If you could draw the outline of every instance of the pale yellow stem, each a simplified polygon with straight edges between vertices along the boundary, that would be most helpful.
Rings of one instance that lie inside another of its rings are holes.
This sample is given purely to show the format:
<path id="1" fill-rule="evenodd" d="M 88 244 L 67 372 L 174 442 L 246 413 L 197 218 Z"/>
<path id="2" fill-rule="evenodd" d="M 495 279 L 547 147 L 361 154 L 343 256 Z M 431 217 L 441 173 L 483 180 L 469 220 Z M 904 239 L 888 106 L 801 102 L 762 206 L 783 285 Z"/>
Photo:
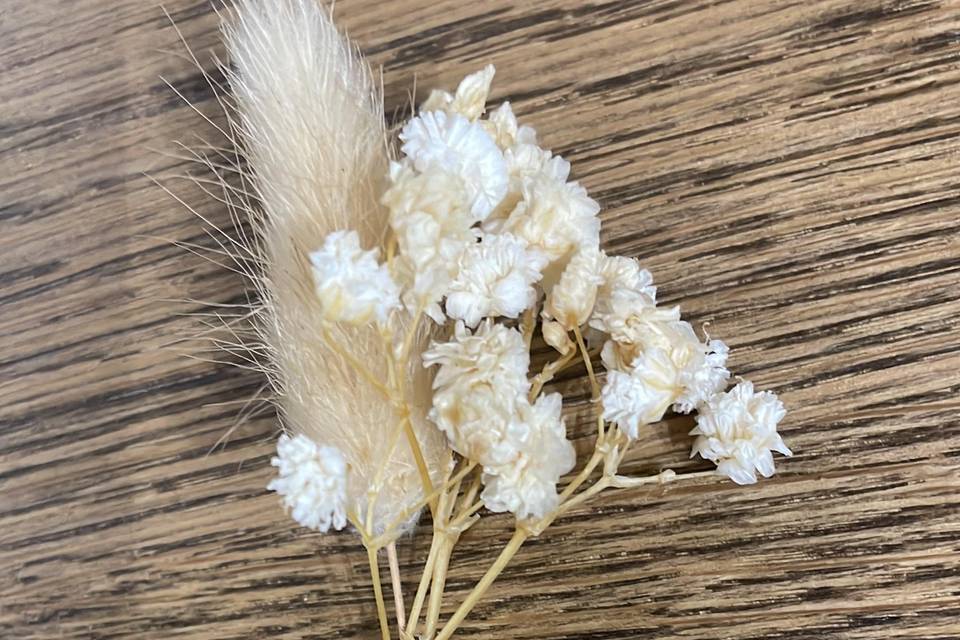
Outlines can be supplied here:
<path id="1" fill-rule="evenodd" d="M 406 627 L 405 614 L 405 608 L 398 560 L 395 541 L 391 541 L 386 547 L 392 587 L 398 629 L 402 630 Z"/>
<path id="2" fill-rule="evenodd" d="M 533 334 L 536 326 L 536 316 L 539 305 L 536 303 L 526 310 L 522 318 L 521 325 L 524 342 L 527 350 L 529 352 L 532 341 Z"/>
<path id="3" fill-rule="evenodd" d="M 600 389 L 593 368 L 592 362 L 581 333 L 579 327 L 575 325 L 573 331 L 587 371 L 591 387 L 593 400 L 597 400 L 600 396 Z"/>
<path id="4" fill-rule="evenodd" d="M 435 532 L 432 537 L 431 546 L 428 555 L 420 580 L 409 617 L 407 626 L 403 634 L 407 638 L 413 638 L 415 633 L 421 611 L 427 594 L 427 590 L 432 578 L 437 555 L 439 551 L 440 543 L 440 537 Z"/>
<path id="5" fill-rule="evenodd" d="M 386 544 L 389 539 L 393 535 L 396 528 L 429 502 L 438 496 L 443 492 L 448 490 L 460 481 L 476 467 L 477 462 L 470 462 L 467 466 L 462 469 L 442 486 L 435 488 L 434 491 L 406 509 L 388 525 L 384 533 L 373 540 L 374 543 Z"/>
<path id="6" fill-rule="evenodd" d="M 425 495 L 432 495 L 434 492 L 433 486 L 425 460 L 410 419 L 408 415 L 404 421 L 404 431 L 412 453 L 416 463 Z M 436 513 L 436 500 L 435 498 L 429 502 L 432 512 Z"/>
<path id="7" fill-rule="evenodd" d="M 445 531 L 441 535 L 440 547 L 437 556 L 434 567 L 427 612 L 425 632 L 422 636 L 423 640 L 432 640 L 436 632 L 450 559 L 454 545 L 458 536 Z"/>
<path id="8" fill-rule="evenodd" d="M 570 352 L 551 362 L 544 366 L 541 372 L 533 379 L 529 396 L 530 402 L 534 401 L 541 391 L 544 385 L 552 380 L 555 375 L 569 364 L 578 351 L 572 349 Z"/>
<path id="9" fill-rule="evenodd" d="M 357 360 L 354 356 L 344 349 L 335 341 L 326 327 L 322 327 L 321 331 L 325 342 L 331 349 L 343 358 L 369 383 L 386 397 L 386 399 L 392 401 L 392 396 L 389 389 L 380 382 L 364 364 Z"/>
<path id="10" fill-rule="evenodd" d="M 507 565 L 529 536 L 529 532 L 524 529 L 518 528 L 515 532 L 494 563 L 487 571 L 437 635 L 436 640 L 448 640 Z"/>
<path id="11" fill-rule="evenodd" d="M 381 631 L 382 640 L 390 640 L 390 633 L 386 613 L 386 609 L 383 597 L 382 587 L 380 579 L 378 562 L 376 549 L 367 547 L 368 559 L 376 602 L 378 618 Z"/>

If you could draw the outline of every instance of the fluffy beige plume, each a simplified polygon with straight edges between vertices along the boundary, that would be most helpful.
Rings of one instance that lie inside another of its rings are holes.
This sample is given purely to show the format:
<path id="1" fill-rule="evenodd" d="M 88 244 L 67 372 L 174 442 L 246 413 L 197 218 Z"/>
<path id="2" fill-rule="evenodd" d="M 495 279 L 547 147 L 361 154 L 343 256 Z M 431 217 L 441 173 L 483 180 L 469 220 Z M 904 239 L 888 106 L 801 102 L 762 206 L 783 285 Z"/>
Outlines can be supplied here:
<path id="1" fill-rule="evenodd" d="M 379 203 L 389 158 L 380 93 L 363 61 L 334 27 L 325 9 L 315 0 L 239 0 L 235 16 L 223 28 L 232 69 L 227 73 L 235 99 L 234 133 L 248 163 L 248 172 L 261 207 L 250 215 L 256 238 L 247 244 L 262 268 L 255 281 L 263 303 L 256 326 L 270 360 L 267 367 L 286 430 L 341 449 L 350 465 L 349 507 L 362 518 L 367 511 L 367 497 L 378 482 L 383 482 L 373 514 L 373 533 L 379 532 L 425 495 L 410 446 L 398 429 L 401 413 L 324 338 L 331 337 L 341 349 L 370 369 L 377 380 L 388 381 L 387 350 L 376 328 L 323 327 L 308 254 L 322 245 L 324 237 L 333 230 L 356 229 L 365 248 L 383 247 L 388 228 L 386 211 Z M 410 361 L 402 364 L 413 427 L 435 483 L 439 482 L 451 456 L 442 436 L 424 417 L 430 402 L 430 376 L 418 360 L 426 334 L 413 347 Z"/>

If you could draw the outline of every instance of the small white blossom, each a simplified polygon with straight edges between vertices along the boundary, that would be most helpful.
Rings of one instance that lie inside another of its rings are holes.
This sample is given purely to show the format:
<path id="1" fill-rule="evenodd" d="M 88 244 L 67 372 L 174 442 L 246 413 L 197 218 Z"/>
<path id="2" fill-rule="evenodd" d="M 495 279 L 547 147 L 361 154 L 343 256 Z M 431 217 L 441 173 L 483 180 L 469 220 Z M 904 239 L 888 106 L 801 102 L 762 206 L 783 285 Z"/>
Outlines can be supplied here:
<path id="1" fill-rule="evenodd" d="M 601 323 L 614 312 L 613 305 L 613 295 L 619 292 L 635 296 L 641 294 L 653 305 L 656 300 L 656 288 L 653 284 L 652 276 L 648 270 L 641 268 L 637 260 L 620 256 L 604 256 L 601 268 L 602 282 L 597 293 L 596 303 L 594 309 L 594 317 L 591 321 L 591 327 L 596 323 Z"/>
<path id="2" fill-rule="evenodd" d="M 461 115 L 442 111 L 428 111 L 410 120 L 401 130 L 402 151 L 413 163 L 418 172 L 440 171 L 457 175 L 463 180 L 472 213 L 477 221 L 482 221 L 489 215 L 506 194 L 508 186 L 507 168 L 502 153 L 492 138 L 480 124 L 471 122 Z"/>
<path id="3" fill-rule="evenodd" d="M 444 317 L 438 303 L 445 295 L 456 273 L 460 255 L 476 242 L 476 233 L 472 228 L 474 218 L 470 211 L 463 180 L 459 176 L 442 172 L 417 173 L 406 163 L 391 163 L 391 185 L 381 200 L 390 209 L 390 223 L 398 240 L 400 257 L 396 264 L 408 287 L 404 300 L 412 311 L 421 306 L 436 322 L 442 322 Z"/>
<path id="4" fill-rule="evenodd" d="M 591 245 L 580 249 L 574 254 L 563 271 L 559 280 L 553 287 L 548 294 L 544 310 L 545 317 L 554 319 L 566 329 L 571 330 L 586 323 L 594 307 L 599 285 L 603 282 L 601 272 L 604 256 L 600 250 Z"/>
<path id="5" fill-rule="evenodd" d="M 514 463 L 520 455 L 518 444 L 527 438 L 525 433 L 530 427 L 519 418 L 518 408 L 526 403 L 526 397 L 506 383 L 499 385 L 496 381 L 466 378 L 462 381 L 439 389 L 434 394 L 432 407 L 429 413 L 430 420 L 446 435 L 451 448 L 459 454 L 486 467 L 499 466 Z"/>
<path id="6" fill-rule="evenodd" d="M 458 114 L 470 120 L 477 120 L 483 114 L 495 71 L 494 65 L 488 64 L 484 69 L 468 75 L 461 80 L 455 94 L 439 90 L 433 90 L 426 101 L 421 105 L 420 112 L 431 111 L 443 111 Z"/>
<path id="7" fill-rule="evenodd" d="M 456 324 L 453 339 L 444 343 L 435 343 L 423 355 L 424 366 L 440 365 L 434 380 L 434 389 L 440 390 L 458 384 L 470 385 L 482 382 L 497 385 L 502 388 L 525 393 L 529 390 L 529 383 L 527 379 L 530 357 L 521 333 L 515 329 L 486 320 L 472 334 L 461 321 Z"/>
<path id="8" fill-rule="evenodd" d="M 423 355 L 424 366 L 440 365 L 434 381 L 433 406 L 428 416 L 447 437 L 452 448 L 463 456 L 487 466 L 512 463 L 519 455 L 518 443 L 525 440 L 527 425 L 518 415 L 519 407 L 527 404 L 529 356 L 521 332 L 487 320 L 472 334 L 459 321 L 456 326 L 454 338 L 446 343 L 436 344 Z"/>
<path id="9" fill-rule="evenodd" d="M 559 502 L 556 486 L 562 476 L 573 468 L 575 463 L 575 452 L 573 446 L 566 438 L 566 430 L 561 415 L 563 398 L 557 393 L 539 397 L 534 405 L 525 404 L 521 406 L 521 418 L 528 428 L 516 431 L 519 456 L 510 464 L 484 467 L 483 480 L 485 487 L 481 496 L 487 508 L 495 512 L 511 511 L 520 520 L 543 517 L 557 507 Z"/>
<path id="10" fill-rule="evenodd" d="M 505 151 L 517 144 L 536 145 L 536 132 L 531 126 L 519 125 L 509 102 L 505 102 L 489 114 L 487 121 L 480 121 L 497 143 L 499 147 Z"/>
<path id="11" fill-rule="evenodd" d="M 309 438 L 301 434 L 291 438 L 285 434 L 280 436 L 277 445 L 277 455 L 271 459 L 271 465 L 278 468 L 278 476 L 268 484 L 267 489 L 278 493 L 295 521 L 307 528 L 326 532 L 332 527 L 338 530 L 346 526 L 347 475 L 348 466 L 341 452 L 334 447 L 319 446 Z"/>
<path id="12" fill-rule="evenodd" d="M 536 301 L 536 292 L 533 285 L 541 279 L 541 270 L 546 262 L 537 251 L 528 251 L 526 242 L 510 234 L 488 234 L 483 236 L 481 242 L 471 245 L 460 257 L 458 274 L 451 285 L 446 299 L 446 311 L 449 317 L 463 320 L 468 326 L 475 327 L 483 317 L 499 317 L 516 318 Z"/>
<path id="13" fill-rule="evenodd" d="M 659 421 L 676 398 L 676 369 L 667 352 L 662 349 L 654 347 L 646 350 L 636 358 L 629 371 L 612 370 L 608 372 L 606 381 L 601 394 L 604 420 L 616 423 L 628 438 L 637 439 L 640 426 Z"/>
<path id="14" fill-rule="evenodd" d="M 599 245 L 600 220 L 596 217 L 600 206 L 588 196 L 584 188 L 575 182 L 565 183 L 559 182 L 546 175 L 538 174 L 527 180 L 522 188 L 522 199 L 506 220 L 504 228 L 526 240 L 531 246 L 540 249 L 553 262 L 568 258 L 579 247 L 595 247 Z"/>
<path id="15" fill-rule="evenodd" d="M 704 344 L 698 341 L 692 349 L 690 355 L 678 373 L 678 386 L 682 389 L 673 407 L 678 413 L 689 413 L 699 407 L 711 397 L 724 389 L 730 374 L 725 366 L 729 351 L 725 343 L 719 340 L 712 340 Z"/>
<path id="16" fill-rule="evenodd" d="M 717 470 L 738 484 L 751 484 L 757 481 L 756 471 L 766 478 L 775 473 L 772 450 L 787 456 L 793 455 L 777 431 L 777 425 L 785 414 L 785 409 L 776 395 L 768 391 L 755 393 L 751 382 L 742 382 L 728 392 L 715 395 L 702 406 L 697 417 L 697 425 L 689 434 L 697 436 L 690 456 L 698 454 L 717 464 Z"/>
<path id="17" fill-rule="evenodd" d="M 364 324 L 374 318 L 381 324 L 385 323 L 390 312 L 399 306 L 399 290 L 385 265 L 377 264 L 377 250 L 363 251 L 360 246 L 359 237 L 355 231 L 335 231 L 326 237 L 322 248 L 314 251 L 310 255 L 317 292 L 322 304 L 324 319 L 351 324 Z"/>

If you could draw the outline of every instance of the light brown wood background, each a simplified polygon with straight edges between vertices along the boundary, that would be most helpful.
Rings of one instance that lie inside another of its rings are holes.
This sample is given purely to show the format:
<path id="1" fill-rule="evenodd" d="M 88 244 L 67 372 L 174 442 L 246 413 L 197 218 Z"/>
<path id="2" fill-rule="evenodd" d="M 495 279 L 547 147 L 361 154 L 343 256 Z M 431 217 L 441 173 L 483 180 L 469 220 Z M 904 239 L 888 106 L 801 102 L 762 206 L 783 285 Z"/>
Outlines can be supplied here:
<path id="1" fill-rule="evenodd" d="M 791 410 L 781 429 L 797 456 L 780 464 L 778 477 L 747 489 L 720 481 L 611 494 L 564 520 L 527 546 L 459 635 L 496 639 L 960 638 L 960 416 L 960 2 L 794 1 L 501 2 L 339 0 L 337 18 L 383 73 L 388 113 L 403 116 L 410 87 L 447 86 L 488 61 L 498 65 L 494 102 L 508 98 L 602 203 L 607 250 L 640 257 L 660 283 L 662 296 L 732 345 L 732 369 L 779 393 Z M 180 48 L 174 31 L 156 4 L 139 0 L 7 0 L 0 8 L 0 562 L 0 636 L 7 638 L 371 638 L 376 630 L 364 555 L 350 533 L 322 536 L 293 527 L 266 486 L 276 421 L 267 413 L 240 426 L 223 449 L 207 454 L 261 382 L 255 373 L 187 360 L 166 345 L 197 326 L 181 313 L 210 311 L 203 303 L 164 303 L 163 299 L 240 300 L 241 279 L 157 238 L 209 244 L 198 221 L 141 174 L 159 175 L 215 221 L 227 220 L 222 207 L 173 178 L 192 167 L 157 153 L 213 131 L 159 79 L 163 76 L 206 113 L 216 114 L 212 93 Z M 509 535 L 509 519 L 490 516 L 468 533 L 455 556 L 448 601 L 460 600 Z M 679 419 L 650 432 L 630 469 L 704 469 L 702 461 L 687 461 L 689 422 Z M 207 69 L 210 50 L 219 51 L 216 16 L 205 1 L 170 0 L 166 6 Z M 588 407 L 575 392 L 569 414 L 580 448 L 587 449 Z M 419 533 L 400 550 L 412 582 L 428 539 Z M 573 375 L 559 387 L 572 391 L 584 383 Z"/>

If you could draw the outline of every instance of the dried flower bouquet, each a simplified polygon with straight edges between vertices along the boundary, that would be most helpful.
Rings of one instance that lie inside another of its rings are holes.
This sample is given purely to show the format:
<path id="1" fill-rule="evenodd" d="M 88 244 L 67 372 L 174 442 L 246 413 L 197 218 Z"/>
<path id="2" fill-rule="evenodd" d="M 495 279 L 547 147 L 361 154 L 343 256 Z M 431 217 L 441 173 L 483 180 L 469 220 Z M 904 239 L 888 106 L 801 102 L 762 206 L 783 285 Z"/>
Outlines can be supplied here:
<path id="1" fill-rule="evenodd" d="M 230 252 L 257 292 L 249 314 L 255 333 L 243 345 L 251 360 L 266 372 L 284 427 L 273 462 L 278 474 L 270 483 L 297 524 L 317 531 L 351 528 L 367 550 L 382 637 L 449 639 L 524 542 L 601 491 L 717 474 L 744 485 L 775 473 L 772 452 L 791 455 L 776 429 L 785 411 L 778 397 L 743 380 L 728 390 L 727 346 L 719 340 L 702 340 L 676 307 L 658 306 L 652 276 L 633 259 L 608 255 L 599 247 L 599 206 L 570 175 L 570 163 L 540 146 L 533 128 L 519 124 L 508 102 L 489 110 L 487 100 L 495 70 L 491 65 L 464 78 L 454 93 L 433 91 L 399 133 L 398 146 L 385 129 L 381 98 L 364 65 L 314 0 L 241 1 L 223 28 L 232 66 L 225 69 L 233 94 L 228 135 L 247 162 L 240 187 L 223 182 L 224 199 L 245 232 L 230 240 Z M 696 414 L 691 453 L 717 464 L 714 472 L 679 475 L 668 469 L 650 477 L 627 477 L 618 470 L 631 445 L 669 411 Z M 484 512 L 512 514 L 515 532 L 485 574 L 447 620 L 440 621 L 446 576 L 455 545 Z M 564 368 L 583 363 L 596 409 L 596 447 L 575 476 L 563 480 L 576 467 L 575 450 L 566 437 L 561 395 L 545 387 Z M 432 514 L 433 538 L 413 599 L 401 594 L 395 542 L 415 525 L 425 508 Z M 398 629 L 389 625 L 379 567 L 381 549 L 387 551 Z M 538 335 L 557 353 L 540 371 L 531 371 L 530 345 Z M 600 350 L 601 374 L 591 357 L 590 346 Z"/>

